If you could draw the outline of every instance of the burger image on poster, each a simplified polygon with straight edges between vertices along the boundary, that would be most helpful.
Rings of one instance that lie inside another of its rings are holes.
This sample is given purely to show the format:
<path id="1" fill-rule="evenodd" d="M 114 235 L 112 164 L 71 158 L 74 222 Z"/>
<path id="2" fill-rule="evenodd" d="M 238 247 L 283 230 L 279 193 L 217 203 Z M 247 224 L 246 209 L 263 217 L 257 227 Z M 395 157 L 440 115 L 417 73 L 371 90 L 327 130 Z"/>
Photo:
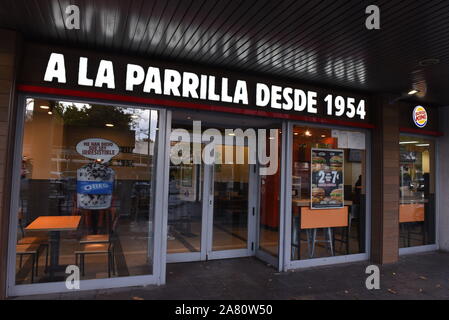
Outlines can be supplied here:
<path id="1" fill-rule="evenodd" d="M 330 158 L 330 169 L 333 171 L 341 171 L 343 167 L 343 158 L 340 156 L 337 155 Z"/>
<path id="2" fill-rule="evenodd" d="M 316 156 L 312 158 L 312 163 L 316 169 L 325 169 L 327 164 L 326 159 L 320 156 Z"/>
<path id="3" fill-rule="evenodd" d="M 315 185 L 313 185 L 312 188 L 312 202 L 315 203 L 320 203 L 324 200 L 325 196 L 325 190 L 321 188 L 319 188 Z"/>
<path id="4" fill-rule="evenodd" d="M 115 176 L 115 172 L 107 164 L 111 159 L 119 153 L 119 147 L 113 142 L 105 139 L 97 138 L 92 138 L 81 141 L 77 144 L 76 149 L 79 154 L 94 161 L 85 165 L 77 170 L 77 205 L 79 209 L 100 210 L 110 208 L 112 200 L 112 195 Z"/>

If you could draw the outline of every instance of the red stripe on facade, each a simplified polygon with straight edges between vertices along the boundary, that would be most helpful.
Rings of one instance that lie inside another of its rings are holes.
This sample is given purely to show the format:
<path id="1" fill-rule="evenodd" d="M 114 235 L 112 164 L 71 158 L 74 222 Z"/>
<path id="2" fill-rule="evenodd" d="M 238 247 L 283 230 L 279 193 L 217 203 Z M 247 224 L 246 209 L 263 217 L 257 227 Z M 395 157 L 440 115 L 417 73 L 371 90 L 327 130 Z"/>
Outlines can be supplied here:
<path id="1" fill-rule="evenodd" d="M 74 97 L 124 102 L 151 105 L 192 109 L 230 113 L 244 115 L 284 119 L 291 120 L 325 124 L 371 129 L 375 128 L 373 124 L 346 121 L 342 120 L 321 118 L 310 116 L 297 115 L 264 111 L 262 110 L 246 109 L 230 107 L 209 105 L 161 99 L 146 98 L 134 96 L 86 91 L 84 91 L 27 85 L 18 85 L 18 90 L 23 92 L 47 94 Z"/>
<path id="2" fill-rule="evenodd" d="M 417 129 L 411 128 L 407 128 L 401 127 L 403 128 L 399 128 L 400 132 L 403 133 L 407 133 L 424 135 L 433 136 L 439 137 L 444 135 L 442 132 L 425 130 L 420 129 L 416 128 Z"/>

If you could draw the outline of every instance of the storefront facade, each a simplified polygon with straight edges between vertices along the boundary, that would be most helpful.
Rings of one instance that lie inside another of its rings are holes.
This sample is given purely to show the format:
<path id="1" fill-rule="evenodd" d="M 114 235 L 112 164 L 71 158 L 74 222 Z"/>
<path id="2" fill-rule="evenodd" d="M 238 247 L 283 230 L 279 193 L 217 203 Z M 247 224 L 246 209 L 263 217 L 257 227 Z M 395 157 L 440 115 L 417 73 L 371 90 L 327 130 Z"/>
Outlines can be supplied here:
<path id="1" fill-rule="evenodd" d="M 4 32 L 11 45 L 5 48 L 12 58 L 8 98 L 1 102 L 9 116 L 4 127 L 5 174 L 3 178 L 2 241 L 4 294 L 8 296 L 67 291 L 63 266 L 74 265 L 81 269 L 81 290 L 167 283 L 166 264 L 254 256 L 281 271 L 322 265 L 369 260 L 376 264 L 393 263 L 403 254 L 439 249 L 439 173 L 441 169 L 439 108 L 412 102 L 398 102 L 385 95 L 319 87 L 227 72 L 223 70 L 162 62 L 25 42 L 10 32 Z"/>

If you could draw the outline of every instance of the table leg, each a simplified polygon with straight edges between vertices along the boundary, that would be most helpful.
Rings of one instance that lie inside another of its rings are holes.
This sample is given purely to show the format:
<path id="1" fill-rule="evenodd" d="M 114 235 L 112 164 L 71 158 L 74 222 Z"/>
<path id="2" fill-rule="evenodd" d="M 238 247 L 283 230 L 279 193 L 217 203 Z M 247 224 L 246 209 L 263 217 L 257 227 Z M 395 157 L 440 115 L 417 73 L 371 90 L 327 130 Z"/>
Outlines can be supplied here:
<path id="1" fill-rule="evenodd" d="M 94 211 L 92 210 L 90 215 L 91 219 L 92 234 L 97 234 L 98 232 L 98 227 L 99 213 L 98 211 Z"/>
<path id="2" fill-rule="evenodd" d="M 51 231 L 50 234 L 50 261 L 49 274 L 50 278 L 54 278 L 55 272 L 57 268 L 59 265 L 59 256 L 60 236 L 60 232 L 58 231 Z"/>

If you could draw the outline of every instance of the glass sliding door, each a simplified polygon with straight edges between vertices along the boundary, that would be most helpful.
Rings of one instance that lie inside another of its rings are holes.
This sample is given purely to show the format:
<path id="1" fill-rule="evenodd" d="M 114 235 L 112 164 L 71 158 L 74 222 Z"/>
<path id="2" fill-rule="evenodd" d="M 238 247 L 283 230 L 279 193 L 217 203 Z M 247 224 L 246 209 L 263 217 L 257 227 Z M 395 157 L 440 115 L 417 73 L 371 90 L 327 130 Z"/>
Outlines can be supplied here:
<path id="1" fill-rule="evenodd" d="M 191 112 L 173 112 L 171 143 L 171 154 L 178 160 L 174 161 L 172 156 L 170 167 L 167 254 L 167 262 L 179 262 L 240 257 L 254 255 L 256 250 L 258 182 L 257 163 L 250 163 L 250 145 L 248 136 L 240 135 L 240 131 L 232 131 L 240 121 L 248 126 L 247 121 L 229 116 L 220 117 L 219 123 L 212 122 L 216 119 L 205 114 L 197 114 L 193 117 Z M 202 156 L 213 149 L 214 162 L 206 164 L 203 157 L 200 163 L 192 164 L 194 149 L 200 150 Z M 209 139 L 204 137 L 206 132 L 214 132 L 215 147 L 208 149 Z M 274 248 L 278 245 L 278 230 L 271 229 L 275 241 Z M 252 129 L 251 139 L 256 142 L 257 130 Z M 194 127 L 203 119 L 208 121 L 201 122 L 199 131 L 195 131 Z M 182 150 L 188 150 L 188 154 L 183 154 Z M 255 154 L 256 145 L 251 151 Z M 263 245 L 270 246 L 266 240 Z M 262 239 L 269 239 L 263 234 Z"/>
<path id="2" fill-rule="evenodd" d="M 251 255 L 251 245 L 249 237 L 249 223 L 252 216 L 249 215 L 250 191 L 251 191 L 250 176 L 251 166 L 247 164 L 216 164 L 211 167 L 213 171 L 211 188 L 213 196 L 211 199 L 213 203 L 212 209 L 208 216 L 210 238 L 211 244 L 208 251 L 209 258 L 219 258 L 245 256 Z"/>
<path id="3" fill-rule="evenodd" d="M 167 242 L 167 262 L 183 262 L 222 258 L 227 258 L 250 255 L 248 251 L 248 219 L 249 165 L 215 165 L 171 166 L 170 172 L 169 193 L 168 229 Z"/>
<path id="4" fill-rule="evenodd" d="M 171 164 L 170 169 L 168 207 L 167 262 L 174 262 L 197 261 L 203 259 L 201 254 L 203 237 L 203 198 L 204 166 L 200 165 L 183 165 L 185 164 L 175 165 Z"/>
<path id="5" fill-rule="evenodd" d="M 247 248 L 248 232 L 248 206 L 249 166 L 243 165 L 223 164 L 223 165 L 213 165 L 214 173 L 213 185 L 214 195 L 212 245 L 212 250 L 217 251 Z"/>
<path id="6" fill-rule="evenodd" d="M 245 165 L 171 165 L 170 171 L 169 192 L 167 250 L 167 262 L 184 262 L 223 258 L 227 258 L 250 255 L 249 248 L 248 226 L 250 218 L 248 210 L 250 183 L 249 179 L 250 165 Z"/>

